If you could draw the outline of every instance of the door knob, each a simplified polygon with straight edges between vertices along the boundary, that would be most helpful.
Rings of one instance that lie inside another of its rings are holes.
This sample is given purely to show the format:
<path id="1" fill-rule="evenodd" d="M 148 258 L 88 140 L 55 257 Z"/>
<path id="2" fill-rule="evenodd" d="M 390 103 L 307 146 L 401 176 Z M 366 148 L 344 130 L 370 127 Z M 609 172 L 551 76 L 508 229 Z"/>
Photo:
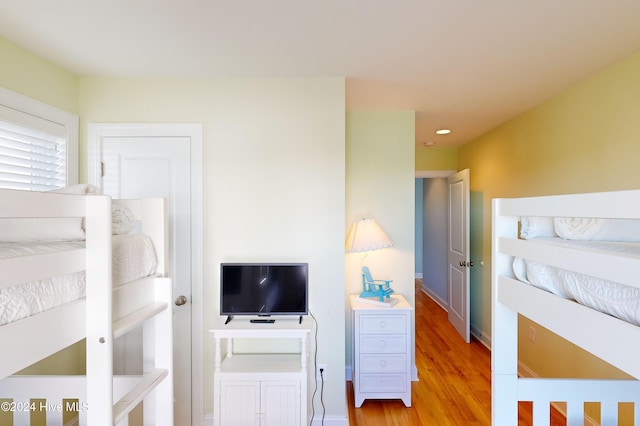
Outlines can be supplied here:
<path id="1" fill-rule="evenodd" d="M 176 298 L 174 302 L 176 306 L 181 306 L 185 304 L 186 304 L 187 300 L 186 296 L 182 295 L 180 295 L 180 296 Z"/>

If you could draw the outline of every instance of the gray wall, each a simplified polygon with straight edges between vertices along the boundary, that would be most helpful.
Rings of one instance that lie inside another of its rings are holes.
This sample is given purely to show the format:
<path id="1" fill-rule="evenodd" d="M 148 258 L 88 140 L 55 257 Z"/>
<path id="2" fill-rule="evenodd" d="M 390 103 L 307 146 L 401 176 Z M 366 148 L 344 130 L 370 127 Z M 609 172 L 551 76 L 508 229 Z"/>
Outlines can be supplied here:
<path id="1" fill-rule="evenodd" d="M 422 278 L 423 274 L 423 220 L 424 214 L 423 197 L 423 183 L 424 179 L 420 178 L 416 178 L 415 181 L 415 272 L 416 278 Z"/>
<path id="2" fill-rule="evenodd" d="M 447 212 L 448 186 L 446 178 L 430 178 L 423 180 L 423 279 L 425 290 L 441 304 L 446 306 L 448 301 L 447 290 Z"/>

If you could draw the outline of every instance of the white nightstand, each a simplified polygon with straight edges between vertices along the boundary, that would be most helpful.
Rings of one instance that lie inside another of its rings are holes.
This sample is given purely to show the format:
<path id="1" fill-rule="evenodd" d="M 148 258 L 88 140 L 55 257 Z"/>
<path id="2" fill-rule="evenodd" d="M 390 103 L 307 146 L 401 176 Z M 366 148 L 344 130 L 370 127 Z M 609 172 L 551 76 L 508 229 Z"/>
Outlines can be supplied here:
<path id="1" fill-rule="evenodd" d="M 411 406 L 411 349 L 412 341 L 410 332 L 411 328 L 411 317 L 413 310 L 404 297 L 397 295 L 390 296 L 399 300 L 393 307 L 380 306 L 359 301 L 359 295 L 350 295 L 350 301 L 352 312 L 353 338 L 353 382 L 355 406 L 360 407 L 365 399 L 401 399 L 407 407 Z"/>

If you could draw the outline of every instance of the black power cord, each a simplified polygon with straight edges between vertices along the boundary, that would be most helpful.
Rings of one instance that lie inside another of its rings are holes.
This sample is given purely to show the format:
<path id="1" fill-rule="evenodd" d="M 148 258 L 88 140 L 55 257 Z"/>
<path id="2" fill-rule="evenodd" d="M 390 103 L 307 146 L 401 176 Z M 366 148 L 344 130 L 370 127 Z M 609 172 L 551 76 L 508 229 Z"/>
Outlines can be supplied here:
<path id="1" fill-rule="evenodd" d="M 324 425 L 325 413 L 326 411 L 323 399 L 324 383 L 324 378 L 323 374 L 324 370 L 325 369 L 321 368 L 319 370 L 321 378 L 321 387 L 320 398 L 322 409 L 323 409 L 322 420 L 321 424 Z"/>
<path id="2" fill-rule="evenodd" d="M 317 346 L 318 338 L 317 340 L 318 332 L 318 326 L 317 321 L 313 313 L 309 312 L 309 313 L 312 318 L 315 325 L 314 336 L 314 375 L 314 390 L 312 396 L 312 416 L 310 422 L 310 426 L 312 425 L 315 415 L 315 397 L 318 387 L 318 382 L 317 378 L 316 371 L 318 371 L 317 366 L 317 352 L 318 348 Z"/>
<path id="3" fill-rule="evenodd" d="M 313 313 L 309 312 L 309 313 L 312 318 L 315 325 L 314 336 L 314 362 L 313 360 L 314 368 L 314 390 L 312 396 L 312 416 L 310 422 L 310 426 L 312 426 L 315 416 L 315 396 L 317 392 L 318 388 L 318 378 L 316 372 L 319 371 L 321 383 L 320 384 L 320 401 L 322 408 L 322 416 L 321 425 L 324 426 L 324 422 L 326 413 L 326 408 L 324 404 L 323 396 L 324 392 L 324 368 L 320 368 L 318 371 L 317 360 L 318 344 L 318 323 Z"/>

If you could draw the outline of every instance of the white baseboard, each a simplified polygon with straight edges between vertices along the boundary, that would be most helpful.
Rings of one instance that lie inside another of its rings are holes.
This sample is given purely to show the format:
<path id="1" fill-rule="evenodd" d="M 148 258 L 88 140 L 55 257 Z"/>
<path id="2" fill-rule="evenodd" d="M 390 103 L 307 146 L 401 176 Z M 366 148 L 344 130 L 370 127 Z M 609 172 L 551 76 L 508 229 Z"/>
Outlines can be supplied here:
<path id="1" fill-rule="evenodd" d="M 323 420 L 321 415 L 316 414 L 316 415 L 311 423 L 310 422 L 311 426 L 349 426 L 349 422 L 347 417 L 333 416 L 325 416 Z"/>
<path id="2" fill-rule="evenodd" d="M 309 421 L 311 426 L 349 426 L 349 422 L 347 417 L 335 416 L 325 416 L 323 420 L 321 412 L 316 414 L 312 422 L 310 418 Z M 213 426 L 213 415 L 209 414 L 204 417 L 203 426 Z"/>
<path id="3" fill-rule="evenodd" d="M 436 294 L 426 286 L 423 284 L 421 288 L 422 291 L 429 297 L 434 301 L 443 309 L 448 312 L 448 306 L 447 301 L 446 301 L 442 299 Z"/>
<path id="4" fill-rule="evenodd" d="M 519 377 L 530 378 L 538 378 L 539 376 L 525 364 L 520 361 L 518 361 L 518 375 Z"/>
<path id="5" fill-rule="evenodd" d="M 484 334 L 478 329 L 472 326 L 471 327 L 470 333 L 484 345 L 490 352 L 491 350 L 491 339 Z"/>

